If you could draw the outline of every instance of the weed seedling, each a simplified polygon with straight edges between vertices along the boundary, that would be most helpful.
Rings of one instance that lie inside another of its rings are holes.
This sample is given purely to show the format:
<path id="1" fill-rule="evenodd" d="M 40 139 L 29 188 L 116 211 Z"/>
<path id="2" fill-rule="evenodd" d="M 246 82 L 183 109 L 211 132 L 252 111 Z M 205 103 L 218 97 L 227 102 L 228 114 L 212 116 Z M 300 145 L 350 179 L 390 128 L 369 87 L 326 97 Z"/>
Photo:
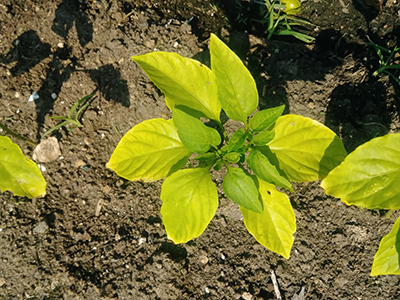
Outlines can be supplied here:
<path id="1" fill-rule="evenodd" d="M 261 23 L 267 25 L 267 30 L 268 32 L 267 39 L 269 39 L 274 35 L 281 35 L 292 36 L 304 42 L 309 43 L 313 42 L 316 39 L 313 37 L 299 32 L 293 29 L 293 26 L 310 25 L 314 25 L 309 22 L 299 18 L 295 16 L 300 10 L 300 2 L 297 0 L 275 0 L 271 2 L 270 0 L 264 0 L 264 2 L 260 2 L 260 4 L 264 4 L 266 8 L 266 12 L 262 13 L 264 15 Z"/>
<path id="2" fill-rule="evenodd" d="M 380 62 L 380 66 L 375 72 L 374 70 L 373 76 L 377 76 L 382 73 L 389 75 L 400 87 L 400 82 L 399 78 L 394 75 L 390 70 L 396 69 L 400 69 L 400 64 L 394 64 L 393 62 L 393 58 L 397 52 L 398 54 L 400 49 L 397 45 L 391 50 L 388 49 L 382 46 L 378 45 L 374 43 L 370 40 L 370 42 L 366 42 L 366 44 L 372 46 L 375 50 L 379 58 Z"/>
<path id="3" fill-rule="evenodd" d="M 76 128 L 83 127 L 83 125 L 80 120 L 83 112 L 89 106 L 91 102 L 90 99 L 94 96 L 97 91 L 97 88 L 93 93 L 84 97 L 77 102 L 73 105 L 68 116 L 69 117 L 55 116 L 49 118 L 53 119 L 62 120 L 64 121 L 62 122 L 57 125 L 53 127 L 43 134 L 42 138 L 56 130 L 62 127 L 67 125 L 72 124 L 72 126 L 69 130 L 69 132 Z"/>

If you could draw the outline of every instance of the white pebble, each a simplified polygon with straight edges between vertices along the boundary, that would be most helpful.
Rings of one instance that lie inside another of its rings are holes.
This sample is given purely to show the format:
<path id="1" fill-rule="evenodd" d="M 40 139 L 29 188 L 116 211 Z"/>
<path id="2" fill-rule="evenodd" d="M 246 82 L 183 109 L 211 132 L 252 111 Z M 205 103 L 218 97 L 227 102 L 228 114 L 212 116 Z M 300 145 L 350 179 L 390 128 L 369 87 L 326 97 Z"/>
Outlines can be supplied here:
<path id="1" fill-rule="evenodd" d="M 52 93 L 51 96 L 53 100 L 57 99 L 57 94 L 56 93 Z"/>
<path id="2" fill-rule="evenodd" d="M 28 102 L 31 102 L 38 99 L 39 97 L 38 93 L 37 92 L 33 92 L 35 93 L 31 94 L 28 100 Z"/>

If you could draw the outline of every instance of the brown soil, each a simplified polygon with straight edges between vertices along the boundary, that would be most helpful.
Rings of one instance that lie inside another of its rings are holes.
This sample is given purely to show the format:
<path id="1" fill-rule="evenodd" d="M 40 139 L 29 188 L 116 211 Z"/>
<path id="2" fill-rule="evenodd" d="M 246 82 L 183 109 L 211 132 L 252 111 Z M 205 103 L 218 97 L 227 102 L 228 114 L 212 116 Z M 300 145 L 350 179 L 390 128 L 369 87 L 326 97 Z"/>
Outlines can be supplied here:
<path id="1" fill-rule="evenodd" d="M 369 39 L 388 48 L 400 45 L 399 3 L 385 1 L 381 12 L 359 0 L 306 1 L 301 16 L 317 26 L 302 30 L 316 37 L 316 43 L 308 45 L 290 38 L 265 39 L 265 29 L 260 23 L 259 4 L 248 0 L 192 1 L 130 0 L 91 1 L 77 0 L 2 0 L 0 6 L 0 118 L 9 128 L 34 141 L 57 122 L 50 116 L 66 116 L 74 103 L 97 88 L 97 96 L 82 116 L 84 127 L 71 132 L 61 129 L 54 134 L 59 140 L 63 157 L 45 165 L 44 175 L 48 183 L 47 196 L 31 200 L 14 196 L 9 192 L 0 193 L 0 299 L 276 299 L 270 272 L 275 271 L 283 299 L 400 299 L 399 279 L 395 276 L 370 277 L 369 272 L 381 238 L 390 231 L 394 219 L 385 218 L 383 211 L 369 211 L 343 205 L 338 200 L 325 196 L 317 183 L 295 184 L 295 192 L 289 195 L 297 217 L 297 231 L 290 259 L 286 260 L 260 246 L 245 229 L 238 208 L 221 194 L 220 206 L 215 217 L 202 236 L 185 245 L 173 245 L 167 241 L 160 214 L 160 183 L 131 183 L 119 177 L 104 167 L 119 140 L 132 126 L 149 118 L 171 116 L 160 92 L 129 57 L 158 49 L 175 52 L 207 62 L 207 40 L 211 32 L 216 33 L 246 62 L 258 84 L 261 109 L 286 103 L 288 112 L 311 117 L 324 123 L 340 135 L 349 151 L 375 136 L 399 130 L 399 86 L 387 76 L 371 76 L 380 64 L 373 47 L 363 44 Z M 31 158 L 33 147 L 13 137 L 27 156 Z M 39 99 L 28 103 L 29 95 L 38 92 Z M 221 184 L 220 175 L 215 173 L 215 183 Z"/>

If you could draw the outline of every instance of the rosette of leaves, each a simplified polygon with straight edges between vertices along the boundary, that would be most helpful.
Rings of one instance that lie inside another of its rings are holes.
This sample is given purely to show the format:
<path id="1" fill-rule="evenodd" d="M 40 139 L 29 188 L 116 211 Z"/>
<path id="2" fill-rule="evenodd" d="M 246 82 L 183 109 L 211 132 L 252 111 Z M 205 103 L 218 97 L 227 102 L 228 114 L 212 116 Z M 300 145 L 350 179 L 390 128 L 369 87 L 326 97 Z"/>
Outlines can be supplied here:
<path id="1" fill-rule="evenodd" d="M 288 196 L 280 191 L 276 186 L 293 191 L 290 181 L 311 181 L 323 178 L 345 158 L 346 152 L 340 139 L 327 127 L 309 118 L 290 114 L 281 117 L 285 106 L 255 112 L 258 106 L 258 96 L 255 81 L 238 56 L 214 35 L 210 37 L 211 68 L 193 59 L 183 57 L 175 53 L 157 52 L 131 57 L 165 95 L 166 104 L 173 112 L 171 120 L 165 120 L 160 118 L 147 120 L 135 126 L 123 136 L 106 166 L 128 180 L 149 182 L 164 179 L 160 197 L 163 202 L 161 209 L 162 218 L 169 239 L 176 243 L 185 243 L 201 235 L 215 214 L 218 206 L 218 192 L 210 174 L 212 168 L 226 172 L 222 185 L 225 195 L 239 206 L 246 227 L 259 243 L 284 257 L 289 258 L 296 228 L 295 216 Z M 243 126 L 228 137 L 220 120 L 221 108 L 228 117 Z M 199 162 L 198 166 L 185 168 L 190 155 Z M 204 117 L 214 122 L 203 123 Z M 217 124 L 213 128 L 210 123 Z"/>
<path id="2" fill-rule="evenodd" d="M 326 178 L 320 183 L 327 194 L 339 198 L 347 205 L 354 205 L 361 208 L 397 210 L 400 209 L 400 133 L 395 133 L 376 138 L 360 146 L 351 153 L 346 158 L 339 166 L 332 170 Z M 393 274 L 400 275 L 400 217 L 395 222 L 390 233 L 382 238 L 377 252 L 375 255 L 370 276 Z"/>

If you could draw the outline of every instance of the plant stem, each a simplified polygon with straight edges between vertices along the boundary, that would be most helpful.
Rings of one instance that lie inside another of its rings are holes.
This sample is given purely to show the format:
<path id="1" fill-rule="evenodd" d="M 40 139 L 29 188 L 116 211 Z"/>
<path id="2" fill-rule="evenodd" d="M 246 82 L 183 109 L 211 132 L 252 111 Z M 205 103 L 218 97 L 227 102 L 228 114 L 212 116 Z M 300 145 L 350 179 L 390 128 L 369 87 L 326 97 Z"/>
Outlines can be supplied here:
<path id="1" fill-rule="evenodd" d="M 37 146 L 37 143 L 34 142 L 26 138 L 15 132 L 11 130 L 5 125 L 0 122 L 0 128 L 6 131 L 6 134 L 8 134 L 17 138 L 35 147 Z"/>

